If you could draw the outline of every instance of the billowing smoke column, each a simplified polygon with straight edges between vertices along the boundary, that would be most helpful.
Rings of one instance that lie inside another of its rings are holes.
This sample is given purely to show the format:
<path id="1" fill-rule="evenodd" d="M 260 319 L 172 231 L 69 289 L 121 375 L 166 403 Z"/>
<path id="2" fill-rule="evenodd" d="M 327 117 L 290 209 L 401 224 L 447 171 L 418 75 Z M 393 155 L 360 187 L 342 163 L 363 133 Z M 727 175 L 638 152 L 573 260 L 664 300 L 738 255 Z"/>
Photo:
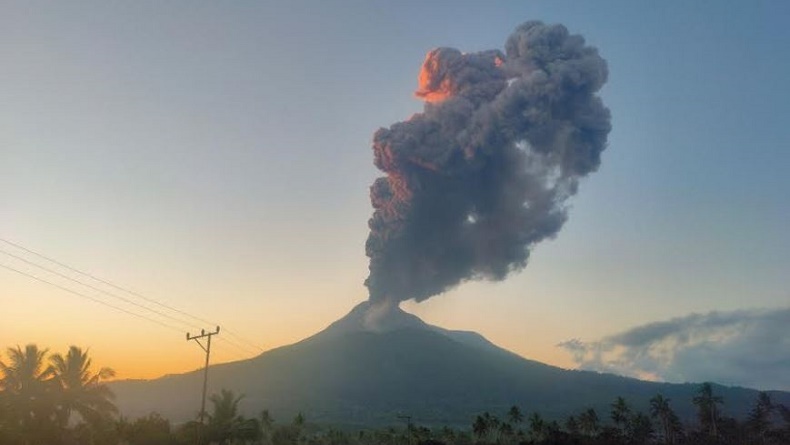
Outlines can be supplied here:
<path id="1" fill-rule="evenodd" d="M 520 25 L 506 42 L 504 54 L 497 50 L 466 54 L 450 48 L 439 48 L 428 53 L 419 76 L 419 88 L 416 95 L 426 101 L 424 112 L 374 133 L 375 165 L 386 174 L 371 185 L 371 199 L 374 210 L 365 251 L 370 258 L 370 274 L 366 281 L 372 302 L 422 301 L 469 279 L 500 280 L 525 266 L 533 245 L 556 235 L 567 218 L 565 201 L 577 191 L 579 179 L 598 168 L 610 128 L 610 113 L 596 94 L 607 79 L 607 63 L 578 35 L 570 35 L 564 26 L 530 22 Z"/>

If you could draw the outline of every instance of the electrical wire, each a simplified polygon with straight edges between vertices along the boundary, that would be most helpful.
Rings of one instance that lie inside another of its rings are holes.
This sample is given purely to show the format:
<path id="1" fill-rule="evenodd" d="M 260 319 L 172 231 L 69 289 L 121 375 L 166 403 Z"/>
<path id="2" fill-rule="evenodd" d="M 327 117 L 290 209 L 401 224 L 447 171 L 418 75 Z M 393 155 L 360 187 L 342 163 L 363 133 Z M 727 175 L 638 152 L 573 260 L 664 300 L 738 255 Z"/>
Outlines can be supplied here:
<path id="1" fill-rule="evenodd" d="M 0 241 L 71 271 L 158 306 L 198 321 L 212 325 L 218 324 L 196 316 L 153 299 L 98 277 L 94 275 L 68 265 L 55 259 L 8 240 L 0 238 Z M 112 297 L 154 313 L 182 324 L 194 328 L 200 328 L 195 324 L 169 315 L 115 294 L 63 274 L 8 252 L 0 250 L 0 252 L 38 268 Z M 234 342 L 222 337 L 223 341 L 250 355 L 255 355 L 264 351 L 264 349 L 236 334 L 225 327 L 222 331 L 239 341 L 253 348 L 251 351 L 248 347 Z M 19 273 L 79 295 L 84 295 L 31 275 L 12 269 Z M 118 309 L 131 314 L 140 315 L 122 309 Z M 101 301 L 91 297 L 85 297 L 95 301 Z M 115 308 L 115 306 L 102 302 L 107 306 Z M 5 266 L 8 270 L 12 268 Z"/>
<path id="2" fill-rule="evenodd" d="M 133 291 L 125 288 L 81 270 L 77 269 L 52 258 L 39 253 L 13 242 L 0 238 L 1 241 L 29 253 L 56 264 L 73 272 L 77 273 L 114 288 L 135 296 L 149 302 L 160 306 L 164 308 L 181 314 L 203 323 L 211 324 L 215 324 L 215 323 L 193 315 L 150 298 Z"/>
<path id="3" fill-rule="evenodd" d="M 103 289 L 94 286 L 83 282 L 51 269 L 0 249 L 0 253 L 1 253 L 33 266 L 60 277 L 91 289 L 143 309 L 154 313 L 158 315 L 172 320 L 192 328 L 199 327 L 193 324 L 188 323 L 180 319 L 171 316 L 130 300 L 121 296 L 116 295 Z"/>
<path id="4" fill-rule="evenodd" d="M 81 297 L 121 312 L 159 325 L 177 332 L 182 333 L 183 329 L 161 321 L 123 308 L 106 302 L 106 301 L 93 297 L 39 277 L 19 270 L 4 264 L 0 264 L 1 267 L 32 279 L 54 287 L 77 296 Z M 236 348 L 244 353 L 243 355 L 225 350 L 225 354 L 230 354 L 232 357 L 243 360 L 250 358 L 254 354 L 240 346 L 220 336 L 218 339 Z"/>
<path id="5" fill-rule="evenodd" d="M 57 288 L 70 293 L 92 301 L 103 305 L 124 313 L 155 323 L 166 328 L 174 330 L 178 332 L 183 332 L 182 329 L 165 323 L 160 321 L 122 308 L 111 304 L 104 301 L 76 291 L 49 281 L 28 273 L 19 270 L 1 263 L 0 267 L 1 267 L 11 271 Z"/>

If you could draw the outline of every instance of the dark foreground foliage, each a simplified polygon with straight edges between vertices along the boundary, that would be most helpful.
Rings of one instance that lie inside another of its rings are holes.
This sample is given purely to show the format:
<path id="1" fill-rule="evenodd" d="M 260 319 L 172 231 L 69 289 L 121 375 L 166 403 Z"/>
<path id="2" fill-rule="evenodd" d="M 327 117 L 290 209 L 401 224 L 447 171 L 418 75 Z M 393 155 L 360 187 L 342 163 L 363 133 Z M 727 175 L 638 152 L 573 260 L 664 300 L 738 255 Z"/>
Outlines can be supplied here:
<path id="1" fill-rule="evenodd" d="M 419 419 L 403 416 L 392 420 L 395 427 L 371 430 L 352 430 L 309 424 L 301 413 L 288 422 L 276 422 L 267 409 L 254 417 L 246 417 L 239 412 L 239 403 L 244 397 L 226 389 L 209 397 L 210 409 L 205 424 L 194 421 L 176 425 L 156 413 L 132 420 L 118 417 L 112 394 L 102 381 L 114 373 L 105 367 L 94 374 L 87 351 L 72 346 L 66 355 L 48 353 L 34 345 L 7 349 L 6 361 L 0 361 L 0 445 L 210 445 L 346 445 L 641 445 L 645 444 L 690 445 L 728 445 L 732 444 L 777 445 L 790 444 L 790 409 L 782 404 L 774 404 L 767 393 L 760 393 L 754 402 L 747 418 L 740 420 L 723 415 L 724 399 L 714 392 L 711 383 L 702 384 L 693 399 L 697 417 L 695 422 L 684 424 L 673 410 L 671 401 L 659 393 L 650 399 L 648 413 L 636 411 L 625 397 L 618 397 L 612 402 L 609 412 L 597 412 L 591 408 L 582 409 L 564 419 L 546 419 L 539 412 L 523 413 L 516 405 L 502 413 L 484 412 L 470 420 L 468 429 L 420 426 Z"/>

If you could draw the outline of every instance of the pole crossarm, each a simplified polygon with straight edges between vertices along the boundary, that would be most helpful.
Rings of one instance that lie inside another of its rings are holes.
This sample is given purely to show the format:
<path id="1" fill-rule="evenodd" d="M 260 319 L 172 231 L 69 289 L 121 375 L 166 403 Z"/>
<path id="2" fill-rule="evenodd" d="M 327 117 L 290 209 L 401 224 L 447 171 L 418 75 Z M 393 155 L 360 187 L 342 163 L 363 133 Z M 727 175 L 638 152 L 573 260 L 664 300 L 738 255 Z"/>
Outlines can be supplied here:
<path id="1" fill-rule="evenodd" d="M 196 335 L 191 335 L 190 333 L 186 333 L 186 339 L 188 340 L 197 339 L 195 340 L 205 337 L 209 337 L 217 334 L 220 332 L 220 328 L 221 327 L 217 326 L 215 331 L 211 332 L 206 332 L 205 329 L 201 330 L 201 333 Z"/>
<path id="2" fill-rule="evenodd" d="M 186 333 L 186 337 L 187 341 L 191 340 L 195 340 L 198 345 L 206 352 L 208 353 L 208 348 L 201 343 L 200 340 L 201 338 L 208 337 L 208 341 L 210 345 L 210 337 L 219 333 L 221 327 L 217 326 L 215 332 L 206 332 L 205 329 L 201 330 L 201 333 L 197 335 L 191 335 L 190 333 Z"/>

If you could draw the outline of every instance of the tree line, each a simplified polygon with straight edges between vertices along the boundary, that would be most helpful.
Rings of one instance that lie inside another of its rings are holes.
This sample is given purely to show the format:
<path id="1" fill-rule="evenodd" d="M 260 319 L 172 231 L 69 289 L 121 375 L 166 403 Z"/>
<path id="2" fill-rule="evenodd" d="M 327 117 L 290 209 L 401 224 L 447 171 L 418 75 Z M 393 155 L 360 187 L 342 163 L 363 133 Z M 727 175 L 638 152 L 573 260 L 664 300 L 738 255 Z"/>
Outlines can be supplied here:
<path id="1" fill-rule="evenodd" d="M 724 402 L 709 383 L 702 384 L 692 400 L 697 411 L 697 422 L 683 423 L 671 407 L 671 400 L 659 394 L 649 399 L 649 413 L 636 411 L 624 397 L 618 397 L 612 402 L 608 413 L 598 413 L 594 408 L 586 408 L 561 420 L 544 418 L 537 411 L 526 415 L 516 406 L 501 414 L 485 412 L 475 417 L 467 428 L 428 428 L 410 420 L 406 426 L 351 431 L 344 429 L 308 424 L 301 413 L 283 423 L 276 422 L 268 410 L 262 410 L 258 416 L 246 417 L 240 413 L 239 404 L 243 396 L 226 389 L 209 397 L 210 409 L 205 426 L 196 421 L 175 425 L 157 413 L 131 420 L 120 416 L 105 381 L 115 375 L 109 367 L 94 371 L 87 351 L 73 345 L 65 355 L 57 353 L 52 354 L 31 344 L 24 347 L 7 348 L 5 361 L 0 360 L 0 444 L 17 445 L 210 445 L 498 445 L 644 445 L 739 444 L 772 445 L 790 444 L 790 409 L 782 404 L 774 404 L 766 392 L 759 393 L 745 421 L 725 416 L 722 409 Z"/>

